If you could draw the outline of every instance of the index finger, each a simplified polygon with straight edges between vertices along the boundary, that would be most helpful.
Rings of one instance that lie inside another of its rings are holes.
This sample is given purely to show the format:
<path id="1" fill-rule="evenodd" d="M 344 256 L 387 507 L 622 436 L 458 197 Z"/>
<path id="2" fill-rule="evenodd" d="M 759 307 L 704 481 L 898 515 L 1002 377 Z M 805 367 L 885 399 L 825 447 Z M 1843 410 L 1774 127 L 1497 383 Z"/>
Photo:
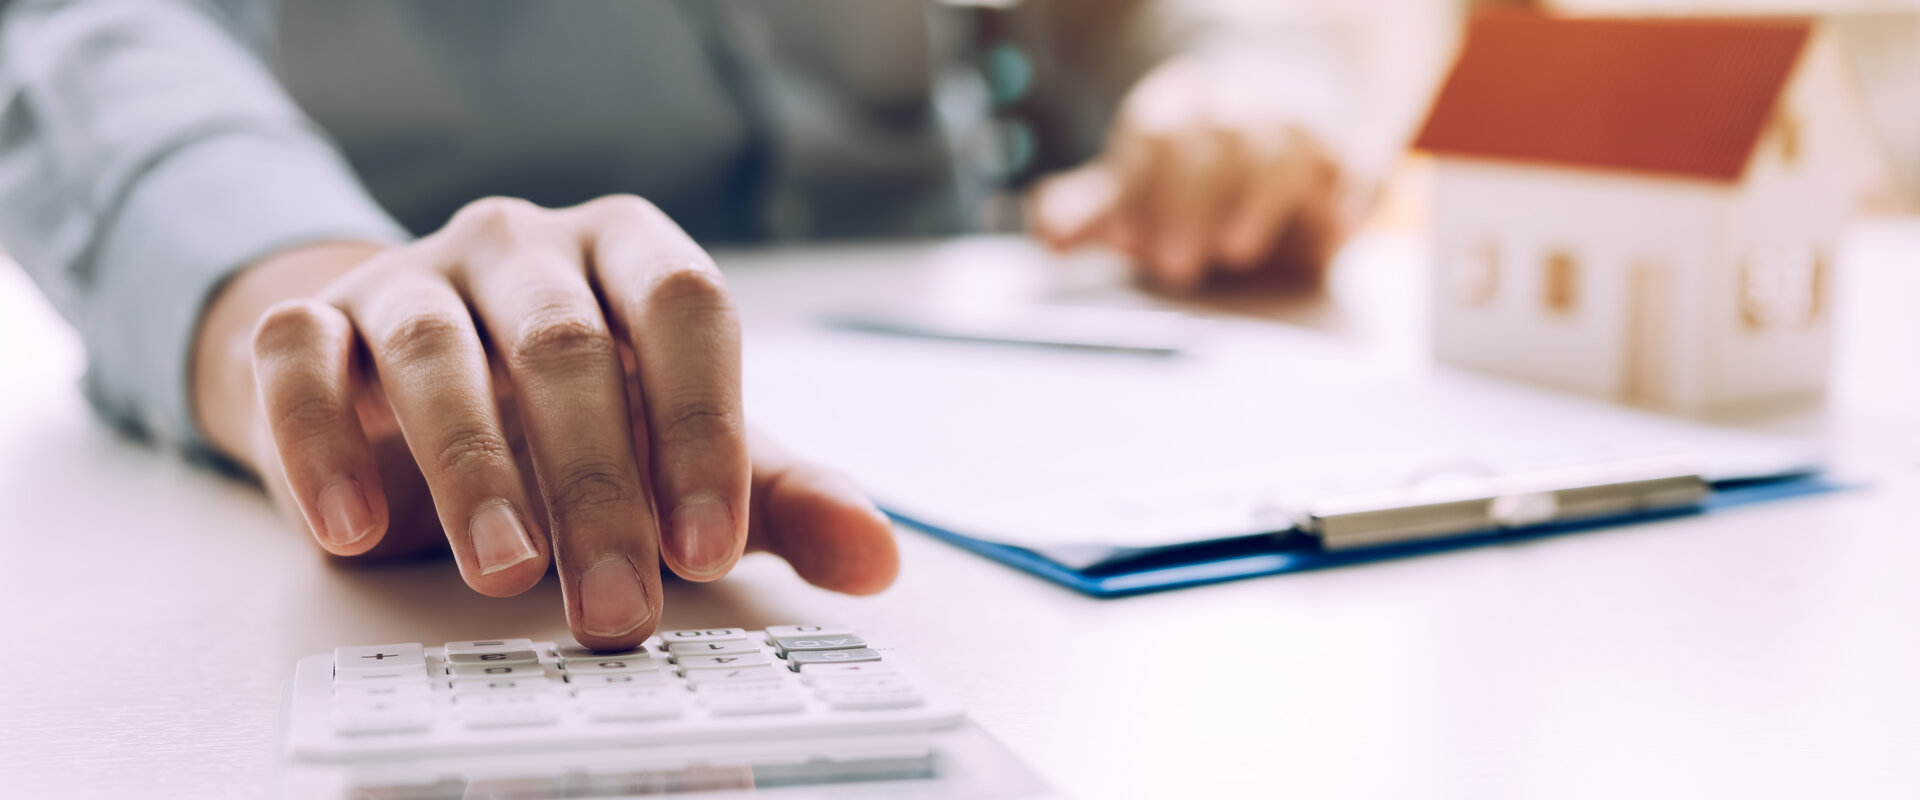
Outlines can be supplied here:
<path id="1" fill-rule="evenodd" d="M 625 338 L 636 355 L 645 428 L 646 455 L 662 519 L 662 556 L 673 571 L 688 580 L 709 581 L 724 575 L 740 556 L 746 540 L 750 467 L 741 402 L 740 334 L 737 313 L 712 258 L 658 209 L 640 198 L 616 195 L 581 206 L 590 271 L 617 334 Z"/>
<path id="2" fill-rule="evenodd" d="M 1119 184 L 1110 165 L 1097 161 L 1088 165 L 1045 178 L 1033 191 L 1031 197 L 1031 227 L 1050 248 L 1062 250 L 1079 246 L 1094 238 L 1108 220 L 1119 200 Z"/>

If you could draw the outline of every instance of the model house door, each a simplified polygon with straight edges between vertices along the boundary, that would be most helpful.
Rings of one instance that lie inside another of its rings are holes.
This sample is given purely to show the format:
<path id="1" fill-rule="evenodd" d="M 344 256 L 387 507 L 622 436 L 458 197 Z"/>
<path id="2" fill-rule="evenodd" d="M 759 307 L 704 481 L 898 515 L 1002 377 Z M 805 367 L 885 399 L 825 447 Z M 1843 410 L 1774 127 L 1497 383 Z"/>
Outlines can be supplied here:
<path id="1" fill-rule="evenodd" d="M 1670 265 L 1656 259 L 1640 259 L 1633 263 L 1627 272 L 1625 343 L 1622 362 L 1623 373 L 1619 384 L 1621 402 L 1640 407 L 1663 409 L 1672 403 L 1671 368 L 1674 357 L 1674 276 Z"/>

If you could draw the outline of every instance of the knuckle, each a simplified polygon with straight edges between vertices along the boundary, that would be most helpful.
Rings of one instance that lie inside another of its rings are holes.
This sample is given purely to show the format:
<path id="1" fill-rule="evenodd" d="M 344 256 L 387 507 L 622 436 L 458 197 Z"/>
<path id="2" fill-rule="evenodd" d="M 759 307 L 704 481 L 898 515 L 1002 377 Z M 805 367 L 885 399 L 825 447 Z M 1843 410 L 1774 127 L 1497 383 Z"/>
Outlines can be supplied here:
<path id="1" fill-rule="evenodd" d="M 649 295 L 649 305 L 657 309 L 681 312 L 731 312 L 732 304 L 724 280 L 717 269 L 710 264 L 693 261 L 683 261 L 667 266 L 654 277 Z"/>
<path id="2" fill-rule="evenodd" d="M 306 394 L 301 396 L 276 402 L 272 422 L 276 440 L 284 446 L 295 446 L 328 436 L 336 430 L 350 410 L 338 400 L 325 395 Z"/>
<path id="3" fill-rule="evenodd" d="M 531 314 L 524 322 L 514 341 L 514 351 L 518 360 L 528 369 L 577 371 L 602 367 L 611 363 L 616 355 L 616 347 L 606 327 L 592 315 L 572 308 L 548 308 Z"/>
<path id="4" fill-rule="evenodd" d="M 252 342 L 255 353 L 266 355 L 297 351 L 336 334 L 337 321 L 324 313 L 310 302 L 294 301 L 279 304 L 270 308 L 261 316 L 253 332 Z"/>
<path id="5" fill-rule="evenodd" d="M 700 399 L 680 402 L 670 411 L 656 435 L 665 446 L 676 446 L 744 435 L 744 428 L 741 418 L 732 404 L 716 399 Z"/>
<path id="6" fill-rule="evenodd" d="M 587 207 L 591 214 L 607 219 L 616 220 L 654 217 L 663 214 L 656 205 L 645 199 L 636 195 L 623 193 L 602 196 L 588 202 Z"/>
<path id="7" fill-rule="evenodd" d="M 472 231 L 498 231 L 510 229 L 538 211 L 538 207 L 523 199 L 500 196 L 489 196 L 469 203 L 460 209 L 449 223 L 449 227 Z"/>
<path id="8" fill-rule="evenodd" d="M 1165 157 L 1178 147 L 1179 127 L 1172 121 L 1160 118 L 1142 120 L 1133 131 L 1134 136 L 1132 144 L 1137 147 L 1142 158 L 1154 158 Z"/>
<path id="9" fill-rule="evenodd" d="M 452 428 L 445 433 L 434 465 L 442 475 L 475 475 L 509 469 L 513 466 L 512 451 L 500 433 L 487 424 L 471 424 Z"/>
<path id="10" fill-rule="evenodd" d="M 642 498 L 637 482 L 610 462 L 598 460 L 586 460 L 568 466 L 561 471 L 552 488 L 551 507 L 561 513 L 587 512 L 631 506 L 640 503 Z"/>
<path id="11" fill-rule="evenodd" d="M 1218 122 L 1212 122 L 1203 127 L 1203 135 L 1210 144 L 1211 153 L 1216 159 L 1240 156 L 1247 150 L 1245 140 L 1238 129 L 1230 125 Z"/>
<path id="12" fill-rule="evenodd" d="M 390 359 L 402 363 L 432 360 L 448 357 L 462 350 L 469 337 L 469 321 L 448 313 L 422 313 L 407 317 L 381 338 L 380 349 Z"/>

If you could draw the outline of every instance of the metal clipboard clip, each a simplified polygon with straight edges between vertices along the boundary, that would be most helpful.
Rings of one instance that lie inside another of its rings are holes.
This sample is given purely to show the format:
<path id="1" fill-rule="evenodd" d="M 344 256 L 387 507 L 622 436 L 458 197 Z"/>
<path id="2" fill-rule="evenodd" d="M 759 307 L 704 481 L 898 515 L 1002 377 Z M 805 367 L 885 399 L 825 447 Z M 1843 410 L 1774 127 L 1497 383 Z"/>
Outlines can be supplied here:
<path id="1" fill-rule="evenodd" d="M 1710 483 L 1683 458 L 1659 457 L 1604 462 L 1421 483 L 1409 486 L 1314 498 L 1295 507 L 1297 529 L 1316 538 L 1324 550 L 1348 550 L 1510 530 L 1547 524 L 1698 507 L 1711 492 Z"/>

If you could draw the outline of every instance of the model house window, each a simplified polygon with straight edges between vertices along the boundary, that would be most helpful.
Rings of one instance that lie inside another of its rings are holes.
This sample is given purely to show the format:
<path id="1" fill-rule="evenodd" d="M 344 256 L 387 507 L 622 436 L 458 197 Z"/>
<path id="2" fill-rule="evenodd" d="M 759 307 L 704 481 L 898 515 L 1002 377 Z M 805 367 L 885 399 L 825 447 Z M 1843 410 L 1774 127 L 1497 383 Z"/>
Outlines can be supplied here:
<path id="1" fill-rule="evenodd" d="M 1824 312 L 1827 303 L 1828 279 L 1828 258 L 1826 253 L 1815 251 L 1811 264 L 1808 310 L 1806 324 L 1812 324 L 1818 321 Z"/>
<path id="2" fill-rule="evenodd" d="M 1796 161 L 1801 148 L 1801 129 L 1797 118 L 1789 112 L 1782 110 L 1774 121 L 1774 133 L 1782 164 L 1793 165 Z"/>
<path id="3" fill-rule="evenodd" d="M 1462 304 L 1468 306 L 1481 306 L 1490 303 L 1495 296 L 1498 284 L 1498 249 L 1491 240 L 1483 240 L 1462 249 L 1456 256 L 1449 272 L 1452 294 Z"/>
<path id="4" fill-rule="evenodd" d="M 1819 318 L 1824 304 L 1825 258 L 1809 250 L 1781 248 L 1767 248 L 1755 252 L 1743 261 L 1739 273 L 1739 297 L 1741 322 L 1750 330 L 1811 325 Z"/>
<path id="5" fill-rule="evenodd" d="M 1548 310 L 1557 313 L 1569 313 L 1575 310 L 1578 301 L 1579 261 L 1570 251 L 1556 249 L 1548 254 L 1543 265 L 1543 303 Z"/>

